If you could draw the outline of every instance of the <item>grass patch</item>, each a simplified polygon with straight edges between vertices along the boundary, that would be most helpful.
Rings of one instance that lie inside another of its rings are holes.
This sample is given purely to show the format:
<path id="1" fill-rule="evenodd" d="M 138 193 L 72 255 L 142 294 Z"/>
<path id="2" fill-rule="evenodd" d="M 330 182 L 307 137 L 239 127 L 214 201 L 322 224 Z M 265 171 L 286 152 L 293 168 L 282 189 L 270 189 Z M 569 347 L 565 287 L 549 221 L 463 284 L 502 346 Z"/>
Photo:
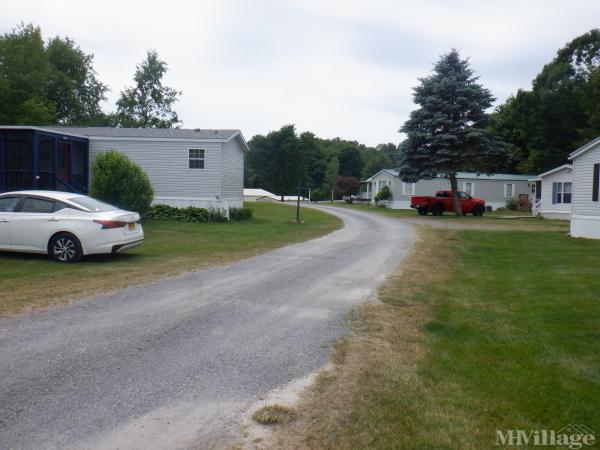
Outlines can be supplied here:
<path id="1" fill-rule="evenodd" d="M 264 425 L 270 425 L 286 423 L 294 420 L 295 416 L 294 411 L 289 408 L 278 405 L 268 405 L 261 408 L 254 413 L 252 417 L 257 422 Z"/>
<path id="2" fill-rule="evenodd" d="M 483 227 L 493 226 L 497 228 L 532 230 L 541 230 L 564 231 L 565 233 L 569 231 L 569 221 L 544 219 L 533 217 L 530 212 L 516 211 L 499 211 L 485 212 L 483 216 L 477 217 L 470 215 L 459 217 L 452 213 L 445 213 L 441 216 L 433 216 L 430 214 L 426 216 L 420 216 L 414 209 L 397 209 L 383 208 L 368 204 L 350 204 L 337 202 L 330 205 L 337 207 L 356 209 L 398 218 L 403 219 L 417 219 L 421 221 L 429 222 L 433 225 L 453 224 Z"/>
<path id="3" fill-rule="evenodd" d="M 600 430 L 597 406 L 600 402 L 600 356 L 596 350 L 600 338 L 600 311 L 598 307 L 600 287 L 600 242 L 574 239 L 555 232 L 432 230 L 428 229 L 402 271 L 390 279 L 380 292 L 381 302 L 373 302 L 356 308 L 351 320 L 354 333 L 337 346 L 334 356 L 335 369 L 321 376 L 298 407 L 298 420 L 283 429 L 279 437 L 281 445 L 296 448 L 415 448 L 432 449 L 455 448 L 473 449 L 490 448 L 496 444 L 496 429 L 560 429 L 571 423 L 583 424 L 596 431 Z"/>
<path id="4" fill-rule="evenodd" d="M 302 213 L 303 224 L 294 224 L 295 210 L 286 205 L 267 203 L 252 204 L 254 218 L 245 221 L 226 223 L 182 223 L 165 221 L 144 223 L 145 242 L 143 246 L 120 255 L 87 257 L 81 263 L 65 265 L 53 262 L 46 256 L 40 255 L 0 253 L 0 314 L 15 313 L 27 308 L 35 308 L 108 290 L 116 289 L 156 279 L 160 277 L 250 257 L 270 249 L 320 236 L 341 227 L 342 222 L 337 217 L 304 207 Z"/>

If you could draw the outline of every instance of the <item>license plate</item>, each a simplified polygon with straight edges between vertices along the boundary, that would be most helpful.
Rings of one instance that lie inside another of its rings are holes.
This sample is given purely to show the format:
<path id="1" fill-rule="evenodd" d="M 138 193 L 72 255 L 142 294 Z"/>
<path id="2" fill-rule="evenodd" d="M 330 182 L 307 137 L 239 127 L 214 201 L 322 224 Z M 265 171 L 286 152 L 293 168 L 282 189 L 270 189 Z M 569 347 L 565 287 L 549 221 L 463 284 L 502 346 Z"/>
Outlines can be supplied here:
<path id="1" fill-rule="evenodd" d="M 134 222 L 130 223 L 128 225 L 129 230 L 135 230 L 136 227 Z"/>

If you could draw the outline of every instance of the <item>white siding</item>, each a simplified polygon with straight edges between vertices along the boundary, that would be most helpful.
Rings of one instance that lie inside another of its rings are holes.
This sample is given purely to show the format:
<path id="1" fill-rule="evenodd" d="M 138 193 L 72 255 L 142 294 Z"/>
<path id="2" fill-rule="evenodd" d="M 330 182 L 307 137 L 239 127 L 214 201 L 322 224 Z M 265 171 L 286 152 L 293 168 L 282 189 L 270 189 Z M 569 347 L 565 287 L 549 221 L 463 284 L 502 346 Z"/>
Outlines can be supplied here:
<path id="1" fill-rule="evenodd" d="M 562 214 L 567 216 L 567 219 L 571 211 L 571 204 L 569 203 L 552 204 L 553 200 L 552 196 L 553 192 L 553 182 L 573 182 L 573 177 L 572 170 L 565 168 L 557 172 L 547 175 L 542 178 L 541 207 L 541 211 L 542 215 L 548 218 L 559 218 L 558 214 Z"/>
<path id="2" fill-rule="evenodd" d="M 186 141 L 119 139 L 96 139 L 92 136 L 89 141 L 90 149 L 90 164 L 98 153 L 114 149 L 124 153 L 147 173 L 151 181 L 157 198 L 195 199 L 214 199 L 222 194 L 222 168 L 221 143 L 195 140 Z M 205 148 L 205 169 L 188 169 L 188 148 Z"/>
<path id="3" fill-rule="evenodd" d="M 244 163 L 244 152 L 237 138 L 233 138 L 228 142 L 223 142 L 222 147 L 222 198 L 225 199 L 242 201 L 243 197 Z"/>
<path id="4" fill-rule="evenodd" d="M 596 202 L 592 201 L 593 170 L 594 164 L 600 163 L 600 143 L 596 147 L 585 152 L 573 160 L 573 174 L 574 190 L 572 210 L 572 215 L 596 216 L 600 217 L 600 202 Z"/>

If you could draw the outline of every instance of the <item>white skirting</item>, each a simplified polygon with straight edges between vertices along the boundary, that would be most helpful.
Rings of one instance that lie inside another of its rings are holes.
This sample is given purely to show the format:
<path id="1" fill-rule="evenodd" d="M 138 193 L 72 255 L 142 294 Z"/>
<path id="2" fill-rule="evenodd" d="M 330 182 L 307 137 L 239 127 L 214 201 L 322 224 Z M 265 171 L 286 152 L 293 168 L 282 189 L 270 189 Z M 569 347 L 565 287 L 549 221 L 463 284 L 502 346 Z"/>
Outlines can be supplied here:
<path id="1" fill-rule="evenodd" d="M 191 206 L 199 208 L 222 210 L 228 212 L 229 208 L 239 208 L 243 207 L 243 199 L 224 199 L 204 198 L 182 197 L 155 197 L 152 204 L 162 204 L 179 208 L 183 208 Z"/>
<path id="2" fill-rule="evenodd" d="M 543 217 L 547 219 L 562 220 L 570 220 L 571 216 L 571 212 L 569 211 L 558 211 L 554 210 L 548 211 L 544 211 L 543 208 L 540 212 L 542 216 Z"/>
<path id="3" fill-rule="evenodd" d="M 572 237 L 580 237 L 596 239 L 600 239 L 600 216 L 588 216 L 572 215 L 571 222 L 570 233 Z"/>

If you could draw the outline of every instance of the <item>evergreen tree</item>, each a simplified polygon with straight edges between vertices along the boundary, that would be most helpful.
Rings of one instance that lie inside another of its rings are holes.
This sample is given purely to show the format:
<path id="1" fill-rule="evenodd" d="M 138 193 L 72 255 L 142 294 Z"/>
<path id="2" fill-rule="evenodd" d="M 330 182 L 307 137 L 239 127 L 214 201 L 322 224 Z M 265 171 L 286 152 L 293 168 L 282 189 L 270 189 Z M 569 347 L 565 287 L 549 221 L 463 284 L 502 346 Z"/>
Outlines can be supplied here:
<path id="1" fill-rule="evenodd" d="M 180 123 L 177 113 L 172 108 L 181 92 L 162 84 L 162 79 L 167 71 L 167 65 L 164 61 L 160 60 L 156 51 L 149 50 L 145 61 L 136 67 L 136 72 L 134 76 L 135 86 L 127 89 L 121 93 L 120 98 L 117 102 L 117 120 L 119 125 L 123 127 L 162 128 L 170 128 L 177 127 Z"/>
<path id="2" fill-rule="evenodd" d="M 468 60 L 462 59 L 455 49 L 441 57 L 435 66 L 433 74 L 420 80 L 421 84 L 414 89 L 414 102 L 421 107 L 413 112 L 400 130 L 408 136 L 400 147 L 401 153 L 399 170 L 401 179 L 406 182 L 415 182 L 421 179 L 432 178 L 441 174 L 448 177 L 451 185 L 454 207 L 457 215 L 462 215 L 457 186 L 457 172 L 462 171 L 492 172 L 507 161 L 508 155 L 506 146 L 495 138 L 487 128 L 489 115 L 485 112 L 492 104 L 494 99 L 491 92 L 478 83 L 478 79 L 470 68 Z"/>

